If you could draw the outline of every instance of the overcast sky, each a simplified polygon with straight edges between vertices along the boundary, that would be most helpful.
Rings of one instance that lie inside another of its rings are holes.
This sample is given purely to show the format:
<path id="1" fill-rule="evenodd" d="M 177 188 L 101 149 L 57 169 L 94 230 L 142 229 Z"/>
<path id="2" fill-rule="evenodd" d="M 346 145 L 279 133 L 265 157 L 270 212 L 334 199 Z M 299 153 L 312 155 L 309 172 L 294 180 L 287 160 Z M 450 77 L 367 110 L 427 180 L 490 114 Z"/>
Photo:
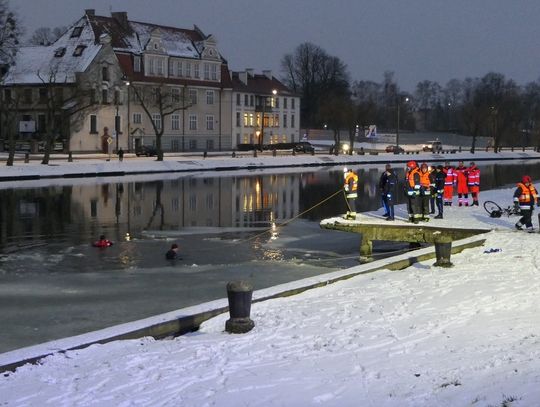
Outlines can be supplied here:
<path id="1" fill-rule="evenodd" d="M 98 15 L 110 15 L 110 11 L 128 11 L 128 19 L 191 29 L 195 23 L 205 34 L 215 34 L 221 52 L 233 70 L 253 68 L 257 71 L 270 68 L 279 77 L 280 59 L 303 42 L 311 42 L 322 47 L 331 55 L 339 57 L 347 66 L 352 79 L 382 81 L 384 71 L 394 71 L 399 85 L 404 90 L 412 91 L 418 82 L 426 79 L 436 81 L 444 86 L 449 79 L 481 76 L 491 71 L 502 73 L 522 84 L 536 80 L 540 77 L 540 23 L 540 0 L 265 0 L 9 0 L 11 8 L 17 12 L 29 35 L 38 27 L 69 25 L 82 16 L 85 8 L 95 8 Z"/>

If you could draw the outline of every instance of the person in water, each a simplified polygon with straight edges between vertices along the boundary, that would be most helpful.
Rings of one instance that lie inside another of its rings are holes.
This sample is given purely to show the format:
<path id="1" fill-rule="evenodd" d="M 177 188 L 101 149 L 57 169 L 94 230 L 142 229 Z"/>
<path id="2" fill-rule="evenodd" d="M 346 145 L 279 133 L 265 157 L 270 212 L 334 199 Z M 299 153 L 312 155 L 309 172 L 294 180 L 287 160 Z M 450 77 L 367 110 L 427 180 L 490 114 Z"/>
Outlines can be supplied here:
<path id="1" fill-rule="evenodd" d="M 167 260 L 174 260 L 179 259 L 178 255 L 178 251 L 179 249 L 177 244 L 175 242 L 173 245 L 172 243 L 170 250 L 168 250 L 165 256 Z"/>
<path id="2" fill-rule="evenodd" d="M 109 247 L 113 245 L 113 242 L 107 239 L 106 239 L 105 235 L 101 235 L 98 241 L 94 242 L 93 245 L 95 247 Z"/>

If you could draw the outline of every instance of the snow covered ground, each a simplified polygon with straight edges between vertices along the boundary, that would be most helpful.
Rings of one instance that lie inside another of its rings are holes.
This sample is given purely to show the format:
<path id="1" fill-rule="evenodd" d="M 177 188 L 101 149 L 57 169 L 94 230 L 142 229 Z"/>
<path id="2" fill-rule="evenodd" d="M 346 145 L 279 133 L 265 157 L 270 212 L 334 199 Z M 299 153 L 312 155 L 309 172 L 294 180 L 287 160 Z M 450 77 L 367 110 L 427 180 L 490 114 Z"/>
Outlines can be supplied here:
<path id="1" fill-rule="evenodd" d="M 492 220 L 479 208 L 461 208 L 451 207 L 443 221 L 452 226 L 465 225 L 471 227 L 495 226 L 497 230 L 487 234 L 486 246 L 467 250 L 452 257 L 454 268 L 446 269 L 431 266 L 434 260 L 420 263 L 398 272 L 385 270 L 356 277 L 294 296 L 257 303 L 251 308 L 256 327 L 245 335 L 231 335 L 223 332 L 227 314 L 206 321 L 198 332 L 173 339 L 157 341 L 150 338 L 115 342 L 52 355 L 37 365 L 27 365 L 0 377 L 0 405 L 17 406 L 406 406 L 540 406 L 540 295 L 539 234 L 514 231 L 515 217 Z M 492 199 L 504 205 L 511 202 L 512 189 L 484 192 L 482 199 Z"/>

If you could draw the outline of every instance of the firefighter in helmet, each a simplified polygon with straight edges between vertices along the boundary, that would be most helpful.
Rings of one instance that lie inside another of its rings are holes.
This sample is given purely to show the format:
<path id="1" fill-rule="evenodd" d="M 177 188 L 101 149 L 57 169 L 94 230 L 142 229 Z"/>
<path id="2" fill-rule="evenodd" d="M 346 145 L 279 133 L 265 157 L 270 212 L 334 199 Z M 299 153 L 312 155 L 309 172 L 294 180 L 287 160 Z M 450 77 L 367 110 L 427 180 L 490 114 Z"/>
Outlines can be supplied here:
<path id="1" fill-rule="evenodd" d="M 358 176 L 354 171 L 350 169 L 344 168 L 343 172 L 344 174 L 344 190 L 346 195 L 348 210 L 344 218 L 353 220 L 356 219 L 356 203 L 358 184 Z"/>
<path id="2" fill-rule="evenodd" d="M 516 229 L 522 230 L 524 225 L 528 231 L 533 231 L 532 220 L 531 221 L 533 210 L 535 205 L 539 206 L 538 195 L 537 191 L 532 183 L 531 176 L 525 175 L 520 183 L 517 184 L 517 188 L 514 193 L 514 207 L 520 212 L 522 216 L 519 221 L 515 225 Z"/>
<path id="3" fill-rule="evenodd" d="M 415 160 L 407 162 L 406 175 L 406 183 L 405 183 L 407 199 L 407 207 L 410 221 L 414 223 L 418 223 L 422 217 L 420 190 L 421 187 L 420 182 L 420 171 Z"/>

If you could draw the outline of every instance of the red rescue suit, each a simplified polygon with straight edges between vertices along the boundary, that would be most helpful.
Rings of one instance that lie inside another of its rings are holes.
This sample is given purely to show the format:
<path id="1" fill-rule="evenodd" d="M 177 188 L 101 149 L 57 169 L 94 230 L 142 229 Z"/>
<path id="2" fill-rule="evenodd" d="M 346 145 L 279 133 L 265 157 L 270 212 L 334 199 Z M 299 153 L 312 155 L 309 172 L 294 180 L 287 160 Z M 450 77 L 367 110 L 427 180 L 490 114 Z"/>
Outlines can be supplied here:
<path id="1" fill-rule="evenodd" d="M 444 167 L 443 171 L 445 175 L 444 192 L 443 200 L 445 205 L 452 205 L 453 191 L 454 187 L 457 181 L 457 175 L 453 167 Z"/>

